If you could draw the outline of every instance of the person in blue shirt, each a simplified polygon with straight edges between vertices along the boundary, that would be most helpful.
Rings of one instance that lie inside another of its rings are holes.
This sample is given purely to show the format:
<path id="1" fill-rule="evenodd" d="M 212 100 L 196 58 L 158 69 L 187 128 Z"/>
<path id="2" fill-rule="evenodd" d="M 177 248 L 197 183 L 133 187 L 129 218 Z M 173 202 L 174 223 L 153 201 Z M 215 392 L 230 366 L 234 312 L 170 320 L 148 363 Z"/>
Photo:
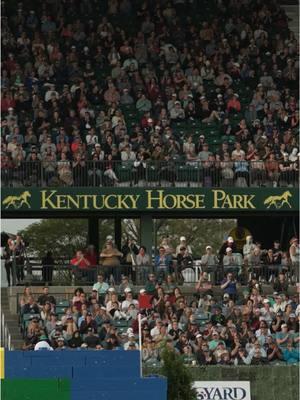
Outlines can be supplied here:
<path id="1" fill-rule="evenodd" d="M 157 273 L 157 275 L 159 283 L 161 283 L 165 280 L 166 276 L 170 273 L 170 269 L 172 264 L 172 256 L 168 254 L 166 254 L 166 251 L 164 247 L 160 247 L 159 249 L 159 253 L 155 258 L 155 265 Z"/>
<path id="2" fill-rule="evenodd" d="M 236 300 L 237 294 L 237 289 L 236 285 L 237 283 L 235 278 L 234 277 L 233 273 L 229 272 L 227 275 L 227 277 L 223 279 L 223 280 L 221 283 L 221 288 L 224 292 L 224 294 L 226 293 L 229 295 L 231 299 Z"/>

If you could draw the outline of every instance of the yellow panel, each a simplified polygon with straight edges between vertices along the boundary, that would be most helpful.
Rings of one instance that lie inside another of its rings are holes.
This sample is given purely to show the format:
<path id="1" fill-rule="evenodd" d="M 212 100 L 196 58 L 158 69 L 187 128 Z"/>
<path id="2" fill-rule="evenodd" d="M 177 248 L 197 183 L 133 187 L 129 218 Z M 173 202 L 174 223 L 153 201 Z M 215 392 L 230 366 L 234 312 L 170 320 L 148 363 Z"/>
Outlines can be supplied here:
<path id="1" fill-rule="evenodd" d="M 5 353 L 4 348 L 0 348 L 0 379 L 4 379 L 4 373 L 5 369 L 4 366 L 4 361 Z"/>

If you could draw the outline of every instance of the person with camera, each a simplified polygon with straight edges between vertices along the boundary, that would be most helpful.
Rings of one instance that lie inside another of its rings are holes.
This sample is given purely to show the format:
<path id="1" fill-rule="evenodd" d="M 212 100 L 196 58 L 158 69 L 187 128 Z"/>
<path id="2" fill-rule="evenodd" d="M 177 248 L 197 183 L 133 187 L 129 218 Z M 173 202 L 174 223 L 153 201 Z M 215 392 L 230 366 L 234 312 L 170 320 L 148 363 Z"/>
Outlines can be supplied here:
<path id="1" fill-rule="evenodd" d="M 237 282 L 232 272 L 229 272 L 226 277 L 223 280 L 221 283 L 221 288 L 224 292 L 224 294 L 227 293 L 231 299 L 235 301 L 237 297 Z"/>
<path id="2" fill-rule="evenodd" d="M 19 284 L 23 282 L 24 278 L 24 264 L 26 247 L 23 239 L 19 233 L 18 233 L 15 240 L 9 239 L 8 243 L 9 251 L 12 256 L 12 261 L 13 263 L 15 258 L 16 267 L 16 269 L 17 283 Z"/>

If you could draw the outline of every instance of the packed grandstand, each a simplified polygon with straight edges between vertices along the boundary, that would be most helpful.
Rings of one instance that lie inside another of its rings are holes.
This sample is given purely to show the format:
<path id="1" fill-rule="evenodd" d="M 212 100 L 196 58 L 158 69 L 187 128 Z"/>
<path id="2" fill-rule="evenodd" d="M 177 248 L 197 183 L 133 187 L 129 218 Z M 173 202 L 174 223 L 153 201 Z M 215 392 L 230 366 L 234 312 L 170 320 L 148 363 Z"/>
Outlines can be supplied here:
<path id="1" fill-rule="evenodd" d="M 28 2 L 2 2 L 1 143 L 1 181 L 4 188 L 43 187 L 91 187 L 168 185 L 172 186 L 266 188 L 296 187 L 299 183 L 298 41 L 289 29 L 286 15 L 276 1 L 225 0 L 189 1 L 81 0 L 36 1 L 34 9 Z M 192 247 L 183 236 L 174 249 L 167 238 L 163 238 L 154 254 L 141 243 L 130 243 L 120 250 L 110 236 L 99 254 L 95 254 L 93 248 L 79 249 L 69 261 L 68 274 L 74 293 L 64 298 L 52 293 L 56 262 L 50 251 L 41 262 L 44 289 L 27 286 L 25 244 L 20 234 L 7 240 L 4 255 L 8 285 L 12 283 L 12 269 L 16 267 L 16 278 L 25 291 L 18 299 L 19 326 L 24 342 L 21 349 L 28 351 L 44 348 L 55 351 L 80 349 L 97 350 L 140 350 L 138 314 L 142 324 L 142 358 L 144 365 L 157 368 L 161 363 L 161 350 L 166 347 L 178 353 L 188 366 L 217 365 L 283 365 L 299 363 L 299 333 L 300 311 L 298 290 L 300 253 L 299 240 L 296 236 L 285 238 L 286 248 L 281 248 L 280 232 L 272 232 L 273 247 L 265 248 L 249 234 L 242 248 L 237 248 L 233 238 L 228 236 L 219 250 L 207 243 L 205 251 L 196 262 Z"/>
<path id="2" fill-rule="evenodd" d="M 69 1 L 38 3 L 34 9 L 28 3 L 2 2 L 2 108 L 1 178 L 4 186 L 44 185 L 51 186 L 101 186 L 146 184 L 150 181 L 167 181 L 174 185 L 192 184 L 205 187 L 222 186 L 293 186 L 298 182 L 299 156 L 297 132 L 299 127 L 298 96 L 298 41 L 287 25 L 287 17 L 276 2 L 244 1 L 205 1 L 199 5 L 197 1 L 145 2 L 124 0 L 120 1 Z"/>

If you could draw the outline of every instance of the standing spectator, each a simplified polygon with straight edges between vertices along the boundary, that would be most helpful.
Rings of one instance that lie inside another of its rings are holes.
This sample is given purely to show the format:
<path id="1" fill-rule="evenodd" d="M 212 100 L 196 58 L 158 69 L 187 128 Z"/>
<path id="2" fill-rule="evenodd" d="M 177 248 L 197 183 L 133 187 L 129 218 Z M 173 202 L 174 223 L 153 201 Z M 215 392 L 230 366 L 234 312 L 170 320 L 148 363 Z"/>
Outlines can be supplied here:
<path id="1" fill-rule="evenodd" d="M 87 275 L 87 270 L 89 269 L 90 263 L 88 259 L 86 258 L 81 250 L 77 251 L 75 256 L 70 262 L 73 267 L 73 273 L 76 275 L 74 276 L 86 277 Z"/>
<path id="2" fill-rule="evenodd" d="M 237 296 L 237 283 L 234 277 L 232 272 L 227 273 L 227 277 L 223 279 L 222 283 L 221 281 L 221 288 L 225 294 L 226 292 L 230 297 L 231 299 L 236 300 Z"/>
<path id="3" fill-rule="evenodd" d="M 180 237 L 180 241 L 179 245 L 176 246 L 176 255 L 175 253 L 176 257 L 180 252 L 180 248 L 182 247 L 185 247 L 188 254 L 190 255 L 194 254 L 192 253 L 192 249 L 190 245 L 188 244 L 187 243 L 185 235 Z"/>
<path id="4" fill-rule="evenodd" d="M 138 253 L 136 257 L 136 269 L 137 283 L 140 284 L 145 282 L 149 271 L 149 267 L 150 267 L 152 263 L 149 255 L 147 254 L 145 246 L 141 246 Z"/>
<path id="5" fill-rule="evenodd" d="M 49 250 L 46 254 L 46 256 L 42 258 L 42 276 L 45 283 L 51 284 L 52 282 L 54 266 L 55 262 L 52 256 L 52 252 L 50 251 Z"/>
<path id="6" fill-rule="evenodd" d="M 109 280 L 113 279 L 116 282 L 118 282 L 120 277 L 120 257 L 124 256 L 123 255 L 117 248 L 113 247 L 113 244 L 111 240 L 108 240 L 105 245 L 104 249 L 101 251 L 100 255 L 101 263 L 104 268 L 104 271 L 106 279 Z"/>
<path id="7" fill-rule="evenodd" d="M 155 258 L 155 265 L 158 276 L 159 281 L 162 283 L 165 279 L 166 275 L 170 273 L 170 269 L 172 264 L 172 259 L 170 255 L 166 255 L 166 251 L 164 247 L 160 247 L 159 249 L 159 253 Z"/>

